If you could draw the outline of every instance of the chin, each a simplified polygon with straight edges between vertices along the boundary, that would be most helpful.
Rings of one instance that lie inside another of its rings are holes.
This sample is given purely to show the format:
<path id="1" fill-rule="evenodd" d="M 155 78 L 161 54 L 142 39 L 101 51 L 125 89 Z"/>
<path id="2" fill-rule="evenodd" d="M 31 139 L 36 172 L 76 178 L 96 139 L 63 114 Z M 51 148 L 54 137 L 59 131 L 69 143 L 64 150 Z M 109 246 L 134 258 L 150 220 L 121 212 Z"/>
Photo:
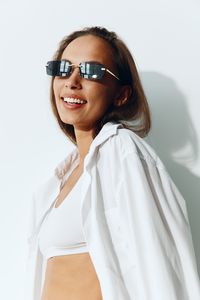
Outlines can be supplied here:
<path id="1" fill-rule="evenodd" d="M 74 126 L 74 122 L 70 122 L 70 121 L 63 118 L 61 118 L 61 121 L 67 125 L 71 125 Z"/>

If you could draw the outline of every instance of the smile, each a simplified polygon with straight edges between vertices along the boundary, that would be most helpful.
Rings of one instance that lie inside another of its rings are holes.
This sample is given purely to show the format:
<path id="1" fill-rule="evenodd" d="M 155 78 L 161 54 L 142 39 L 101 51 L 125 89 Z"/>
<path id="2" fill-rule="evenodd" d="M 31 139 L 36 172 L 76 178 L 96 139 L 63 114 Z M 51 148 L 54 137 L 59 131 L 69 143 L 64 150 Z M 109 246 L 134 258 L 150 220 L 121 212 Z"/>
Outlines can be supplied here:
<path id="1" fill-rule="evenodd" d="M 83 104 L 87 102 L 86 100 L 77 99 L 73 98 L 67 98 L 69 97 L 65 98 L 61 98 L 65 101 L 64 102 L 70 103 L 74 103 Z"/>

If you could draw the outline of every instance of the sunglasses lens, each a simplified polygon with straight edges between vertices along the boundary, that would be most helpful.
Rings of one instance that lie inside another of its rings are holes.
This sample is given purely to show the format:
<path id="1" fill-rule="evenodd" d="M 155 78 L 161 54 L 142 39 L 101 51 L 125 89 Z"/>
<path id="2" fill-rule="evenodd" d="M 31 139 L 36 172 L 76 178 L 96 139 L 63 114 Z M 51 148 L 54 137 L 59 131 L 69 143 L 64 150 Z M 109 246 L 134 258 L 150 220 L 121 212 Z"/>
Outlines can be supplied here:
<path id="1" fill-rule="evenodd" d="M 56 61 L 48 61 L 46 67 L 46 71 L 48 75 L 52 76 L 56 76 L 56 75 L 58 72 L 58 62 Z"/>
<path id="2" fill-rule="evenodd" d="M 66 76 L 70 74 L 71 70 L 70 62 L 65 60 L 61 60 L 60 63 L 60 69 L 59 71 L 60 75 L 58 76 Z"/>
<path id="3" fill-rule="evenodd" d="M 60 61 L 51 61 L 47 62 L 46 71 L 48 75 L 53 76 L 66 76 L 70 74 L 71 70 L 70 63 L 69 61 L 62 60 Z"/>
<path id="4" fill-rule="evenodd" d="M 86 62 L 80 64 L 80 73 L 83 78 L 90 79 L 98 80 L 102 78 L 105 72 L 105 70 L 102 70 L 103 65 L 94 63 Z"/>

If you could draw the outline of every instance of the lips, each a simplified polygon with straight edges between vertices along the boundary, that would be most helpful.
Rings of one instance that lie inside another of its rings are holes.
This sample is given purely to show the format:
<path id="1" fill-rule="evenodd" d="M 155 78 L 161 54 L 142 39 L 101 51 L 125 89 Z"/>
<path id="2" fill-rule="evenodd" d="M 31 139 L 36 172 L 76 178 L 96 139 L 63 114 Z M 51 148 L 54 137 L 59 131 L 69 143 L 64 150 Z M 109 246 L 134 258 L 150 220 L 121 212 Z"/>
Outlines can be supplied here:
<path id="1" fill-rule="evenodd" d="M 75 110 L 79 108 L 79 109 L 83 107 L 84 107 L 85 103 L 74 103 L 66 102 L 63 100 L 62 99 L 63 106 L 68 109 L 72 110 L 76 109 Z"/>

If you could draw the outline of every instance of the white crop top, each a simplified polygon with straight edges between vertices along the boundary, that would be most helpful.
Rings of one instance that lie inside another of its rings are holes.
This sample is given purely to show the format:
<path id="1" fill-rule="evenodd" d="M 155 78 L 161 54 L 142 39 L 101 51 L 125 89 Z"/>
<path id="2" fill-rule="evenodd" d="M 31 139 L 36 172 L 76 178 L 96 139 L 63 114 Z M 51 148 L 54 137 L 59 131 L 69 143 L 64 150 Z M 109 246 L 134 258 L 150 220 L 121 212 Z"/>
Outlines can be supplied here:
<path id="1" fill-rule="evenodd" d="M 88 250 L 84 235 L 82 229 L 80 209 L 80 190 L 82 178 L 84 176 L 80 176 L 78 180 L 75 185 L 63 201 L 60 203 L 58 207 L 55 208 L 56 200 L 51 210 L 45 219 L 41 227 L 39 234 L 39 247 L 42 254 L 46 259 L 55 256 L 65 255 L 86 252 L 88 252 Z"/>

